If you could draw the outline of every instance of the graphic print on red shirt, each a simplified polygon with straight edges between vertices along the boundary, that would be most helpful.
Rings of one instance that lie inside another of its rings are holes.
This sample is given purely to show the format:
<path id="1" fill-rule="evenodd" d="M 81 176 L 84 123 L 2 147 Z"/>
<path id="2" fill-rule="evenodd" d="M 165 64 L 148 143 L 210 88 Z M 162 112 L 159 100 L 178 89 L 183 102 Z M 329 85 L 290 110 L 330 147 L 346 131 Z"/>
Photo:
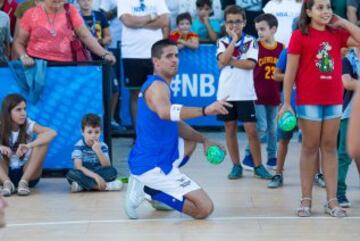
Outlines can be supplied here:
<path id="1" fill-rule="evenodd" d="M 349 38 L 349 33 L 343 30 L 326 28 L 323 32 L 310 27 L 309 28 L 309 34 L 304 36 L 300 30 L 294 31 L 289 44 L 288 53 L 299 56 L 299 63 L 297 73 L 295 78 L 297 91 L 296 104 L 299 105 L 335 105 L 342 104 L 343 87 L 341 77 L 342 66 L 341 53 L 340 51 L 342 47 L 347 47 L 347 41 Z"/>

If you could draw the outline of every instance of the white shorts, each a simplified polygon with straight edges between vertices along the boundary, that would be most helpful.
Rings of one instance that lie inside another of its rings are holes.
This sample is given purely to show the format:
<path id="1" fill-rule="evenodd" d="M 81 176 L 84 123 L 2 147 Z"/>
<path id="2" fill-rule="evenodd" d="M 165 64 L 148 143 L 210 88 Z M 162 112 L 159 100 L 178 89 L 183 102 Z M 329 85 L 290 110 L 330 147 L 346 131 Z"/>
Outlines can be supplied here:
<path id="1" fill-rule="evenodd" d="M 140 175 L 132 175 L 137 179 L 144 185 L 150 188 L 160 191 L 169 195 L 175 198 L 180 201 L 183 201 L 184 196 L 190 192 L 196 190 L 201 189 L 199 185 L 194 181 L 180 171 L 178 167 L 184 158 L 184 154 L 185 148 L 183 139 L 179 138 L 179 158 L 173 163 L 173 167 L 170 173 L 166 174 L 158 167 L 152 169 Z"/>

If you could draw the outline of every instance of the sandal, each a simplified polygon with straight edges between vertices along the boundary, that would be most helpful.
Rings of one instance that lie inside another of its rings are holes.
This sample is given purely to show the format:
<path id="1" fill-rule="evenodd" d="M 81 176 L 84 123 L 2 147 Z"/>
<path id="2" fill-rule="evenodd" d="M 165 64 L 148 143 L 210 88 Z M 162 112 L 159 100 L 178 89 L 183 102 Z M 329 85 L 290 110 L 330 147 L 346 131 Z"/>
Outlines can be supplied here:
<path id="1" fill-rule="evenodd" d="M 340 207 L 341 206 L 336 206 L 332 208 L 329 207 L 330 202 L 335 201 L 337 202 L 337 198 L 333 198 L 329 200 L 328 200 L 326 204 L 324 206 L 324 210 L 326 214 L 328 214 L 333 217 L 337 217 L 339 218 L 346 217 L 347 215 L 346 210 Z"/>
<path id="2" fill-rule="evenodd" d="M 31 192 L 29 186 L 28 187 L 28 182 L 25 180 L 23 179 L 19 181 L 17 190 L 17 194 L 20 196 L 28 196 L 30 193 Z"/>
<path id="3" fill-rule="evenodd" d="M 312 215 L 311 210 L 311 201 L 312 199 L 308 197 L 305 197 L 300 200 L 300 207 L 297 208 L 297 216 L 302 217 L 310 217 Z M 309 206 L 305 206 L 303 205 L 303 201 L 304 201 L 306 200 L 310 201 L 310 205 Z"/>
<path id="4" fill-rule="evenodd" d="M 15 191 L 15 187 L 13 183 L 9 180 L 7 180 L 3 183 L 3 187 L 1 191 L 1 194 L 5 197 L 11 196 Z"/>

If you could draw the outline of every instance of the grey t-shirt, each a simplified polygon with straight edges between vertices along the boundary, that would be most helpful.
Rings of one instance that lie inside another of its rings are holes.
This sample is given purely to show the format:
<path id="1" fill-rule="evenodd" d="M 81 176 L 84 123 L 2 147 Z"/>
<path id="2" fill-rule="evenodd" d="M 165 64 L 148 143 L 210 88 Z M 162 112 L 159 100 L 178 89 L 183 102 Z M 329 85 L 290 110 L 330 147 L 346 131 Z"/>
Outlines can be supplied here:
<path id="1" fill-rule="evenodd" d="M 0 12 L 0 62 L 7 62 L 7 58 L 5 54 L 6 47 L 12 40 L 11 34 L 10 31 L 10 21 L 9 17 L 5 12 L 1 11 Z"/>

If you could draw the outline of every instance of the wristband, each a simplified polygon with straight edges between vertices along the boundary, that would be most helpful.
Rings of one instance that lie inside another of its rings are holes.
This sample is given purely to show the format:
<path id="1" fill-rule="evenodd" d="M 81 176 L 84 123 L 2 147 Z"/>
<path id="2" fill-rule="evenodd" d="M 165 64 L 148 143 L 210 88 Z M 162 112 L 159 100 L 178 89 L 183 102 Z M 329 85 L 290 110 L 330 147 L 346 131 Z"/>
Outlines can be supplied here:
<path id="1" fill-rule="evenodd" d="M 202 114 L 203 116 L 207 116 L 207 113 L 206 115 L 205 110 L 207 106 L 203 106 L 202 109 Z"/>
<path id="2" fill-rule="evenodd" d="M 177 104 L 173 104 L 172 106 L 171 104 L 170 111 L 170 120 L 175 122 L 180 121 L 181 121 L 180 114 L 182 107 L 182 105 Z"/>
<path id="3" fill-rule="evenodd" d="M 157 18 L 157 14 L 155 13 L 150 13 L 150 21 L 152 21 L 156 19 Z"/>

